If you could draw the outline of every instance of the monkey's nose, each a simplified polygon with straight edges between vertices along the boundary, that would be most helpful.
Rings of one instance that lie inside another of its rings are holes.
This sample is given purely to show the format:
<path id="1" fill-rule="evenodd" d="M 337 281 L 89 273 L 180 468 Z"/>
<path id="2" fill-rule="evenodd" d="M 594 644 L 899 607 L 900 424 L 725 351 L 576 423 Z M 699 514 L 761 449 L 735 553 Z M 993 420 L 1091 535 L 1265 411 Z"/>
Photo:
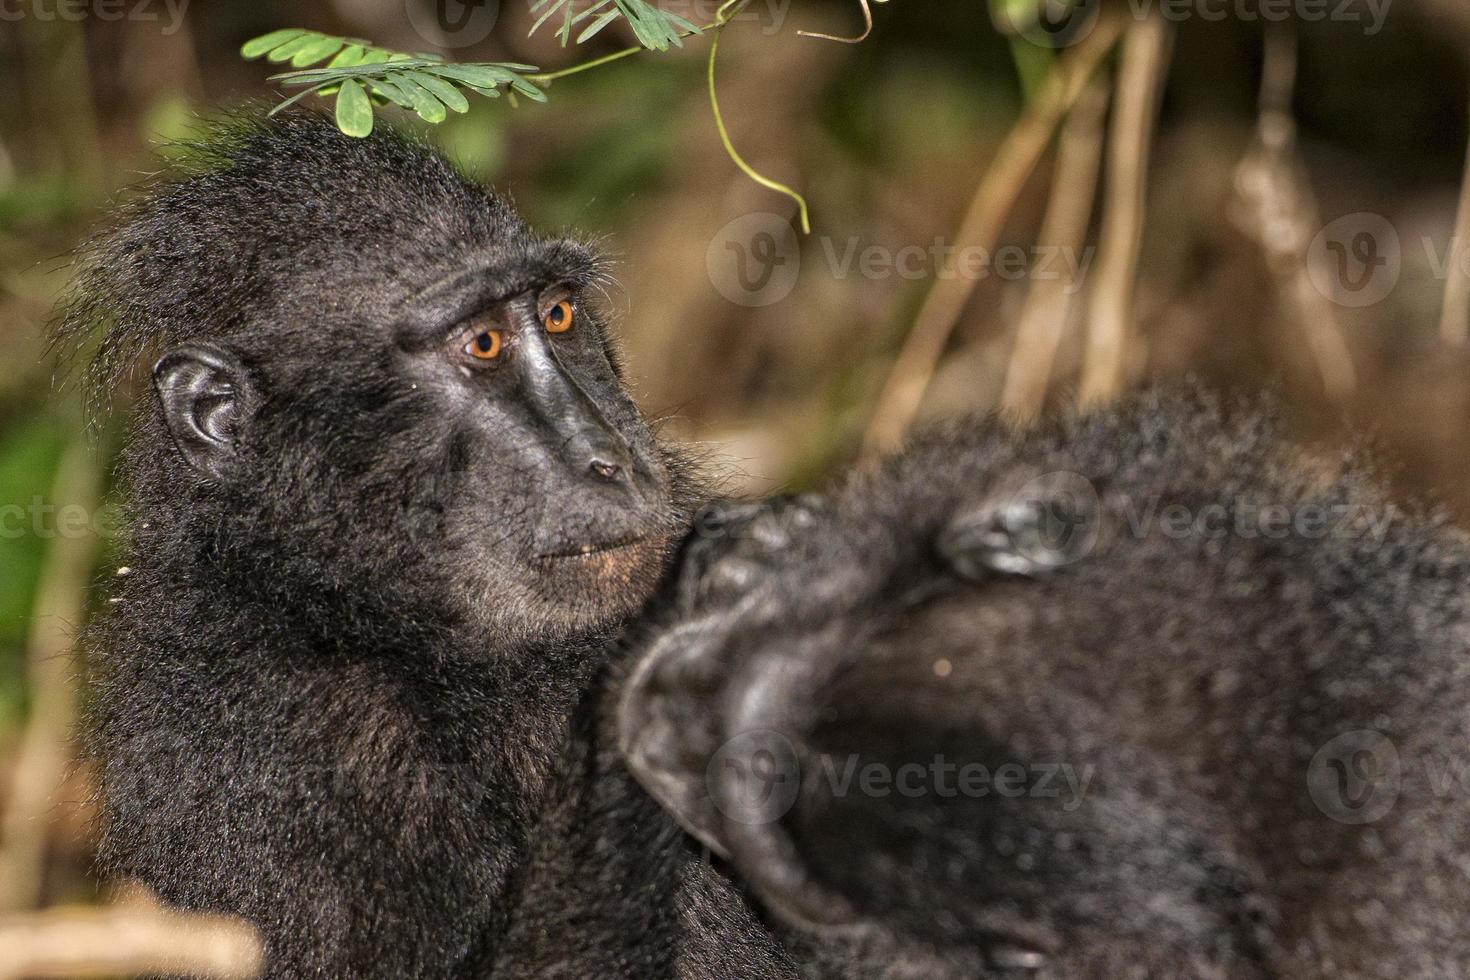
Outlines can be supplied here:
<path id="1" fill-rule="evenodd" d="M 567 446 L 567 461 L 575 472 L 580 472 L 593 483 L 622 485 L 629 483 L 632 470 L 632 452 L 614 433 L 593 430 L 582 433 Z"/>

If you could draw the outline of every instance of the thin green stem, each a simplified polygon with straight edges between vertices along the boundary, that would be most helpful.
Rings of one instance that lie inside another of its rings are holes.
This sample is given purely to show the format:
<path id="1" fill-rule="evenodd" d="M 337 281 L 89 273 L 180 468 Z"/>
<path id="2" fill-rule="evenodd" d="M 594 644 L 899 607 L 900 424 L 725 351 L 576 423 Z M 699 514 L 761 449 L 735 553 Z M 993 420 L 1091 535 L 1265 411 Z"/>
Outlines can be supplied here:
<path id="1" fill-rule="evenodd" d="M 722 144 L 728 156 L 745 175 L 760 185 L 789 197 L 797 202 L 803 234 L 811 234 L 807 202 L 802 195 L 792 188 L 761 174 L 748 164 L 738 152 L 731 141 L 720 110 L 715 86 L 715 67 L 720 31 L 716 28 L 711 41 L 707 72 L 708 90 L 712 112 Z"/>
<path id="2" fill-rule="evenodd" d="M 547 88 L 555 80 L 565 77 L 631 56 L 647 50 L 641 46 L 633 46 L 625 49 L 602 56 L 552 72 L 537 73 L 524 76 L 527 80 Z"/>

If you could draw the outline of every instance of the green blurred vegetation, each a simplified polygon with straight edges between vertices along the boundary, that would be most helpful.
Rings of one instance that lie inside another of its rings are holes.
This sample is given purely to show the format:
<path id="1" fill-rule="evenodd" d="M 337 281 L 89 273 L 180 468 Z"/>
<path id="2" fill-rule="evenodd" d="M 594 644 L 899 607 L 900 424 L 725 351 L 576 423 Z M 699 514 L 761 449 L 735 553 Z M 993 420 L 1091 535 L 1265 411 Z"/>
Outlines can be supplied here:
<path id="1" fill-rule="evenodd" d="M 30 519 L 18 517 L 12 522 L 8 520 L 0 536 L 0 580 L 6 587 L 0 591 L 0 648 L 6 655 L 0 662 L 0 728 L 13 728 L 21 714 L 23 688 L 22 661 L 18 654 L 24 644 L 46 544 L 45 538 L 30 532 Z M 21 419 L 0 439 L 0 500 L 29 502 L 39 495 L 38 488 L 48 487 L 69 434 L 49 416 L 40 415 Z"/>

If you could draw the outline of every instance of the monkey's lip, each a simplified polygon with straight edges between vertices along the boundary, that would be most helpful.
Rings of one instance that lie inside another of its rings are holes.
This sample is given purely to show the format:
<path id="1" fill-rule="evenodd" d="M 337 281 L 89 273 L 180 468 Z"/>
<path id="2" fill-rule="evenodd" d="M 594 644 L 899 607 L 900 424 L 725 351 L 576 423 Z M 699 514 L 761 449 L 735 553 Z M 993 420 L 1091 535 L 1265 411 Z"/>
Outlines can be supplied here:
<path id="1" fill-rule="evenodd" d="M 646 534 L 620 539 L 602 544 L 584 544 L 570 549 L 537 555 L 538 560 L 557 561 L 599 558 L 645 546 L 661 543 L 667 540 L 668 535 L 658 534 Z"/>

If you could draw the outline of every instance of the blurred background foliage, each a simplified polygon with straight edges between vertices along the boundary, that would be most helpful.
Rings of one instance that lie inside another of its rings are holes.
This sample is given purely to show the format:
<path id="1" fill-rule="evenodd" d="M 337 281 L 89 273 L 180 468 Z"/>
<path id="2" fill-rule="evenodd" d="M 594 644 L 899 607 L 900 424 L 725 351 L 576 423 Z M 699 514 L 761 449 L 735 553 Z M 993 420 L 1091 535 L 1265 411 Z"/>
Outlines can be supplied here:
<path id="1" fill-rule="evenodd" d="M 705 256 L 728 222 L 752 211 L 794 212 L 791 202 L 744 179 L 723 152 L 708 110 L 703 40 L 667 54 L 647 53 L 555 82 L 547 105 L 481 99 L 429 133 L 472 174 L 510 193 L 533 225 L 598 235 L 619 263 L 611 303 L 638 400 L 672 435 L 709 446 L 740 491 L 809 486 L 856 453 L 880 388 L 929 286 L 922 278 L 834 274 L 832 255 L 876 245 L 891 252 L 952 237 L 983 173 L 1026 101 L 1009 47 L 983 3 L 895 0 L 874 8 L 876 28 L 864 43 L 845 45 L 796 35 L 797 28 L 847 35 L 862 28 L 856 2 L 755 3 L 725 33 L 720 55 L 720 99 L 735 144 L 756 169 L 801 189 L 811 203 L 815 234 L 800 241 L 801 275 L 785 299 L 759 308 L 731 304 L 713 285 Z M 1398 487 L 1470 517 L 1470 353 L 1439 335 L 1444 273 L 1434 267 L 1452 235 L 1466 147 L 1470 11 L 1461 0 L 1331 0 L 1326 9 L 1360 11 L 1356 23 L 1330 17 L 1299 24 L 1299 74 L 1293 104 L 1302 162 L 1322 220 L 1362 211 L 1385 216 L 1403 242 L 1403 275 L 1379 304 L 1335 310 L 1353 370 L 1350 386 L 1332 391 L 1260 245 L 1231 221 L 1237 167 L 1256 133 L 1264 27 L 1252 0 L 1229 0 L 1222 20 L 1188 17 L 1178 22 L 1153 149 L 1127 368 L 1128 380 L 1193 373 L 1220 387 L 1276 387 L 1303 439 L 1330 448 L 1356 429 L 1374 433 Z M 107 422 L 87 438 L 75 390 L 55 386 L 42 328 L 67 275 L 66 257 L 126 185 L 155 170 L 203 115 L 277 94 L 264 81 L 275 68 L 238 57 L 242 41 L 278 27 L 302 26 L 410 51 L 436 49 L 408 16 L 417 0 L 189 2 L 122 0 L 123 18 L 57 16 L 58 0 L 0 0 L 0 325 L 0 646 L 0 795 L 5 794 L 28 705 L 26 657 L 43 569 L 60 533 L 43 509 L 66 504 L 53 488 L 66 450 L 85 437 L 99 469 L 115 441 Z M 975 285 L 921 405 L 920 417 L 996 408 L 1027 283 L 990 276 Z M 549 70 L 632 43 L 625 24 L 614 23 L 585 48 L 565 52 L 546 30 L 528 38 L 531 17 L 521 0 L 505 0 L 493 32 L 472 46 L 438 49 L 451 59 L 528 62 Z M 70 805 L 86 792 L 72 784 L 55 797 L 42 899 L 53 902 L 90 896 L 83 812 Z M 1000 240 L 1030 246 L 1048 201 L 1049 155 L 1023 187 Z M 1051 372 L 1050 402 L 1064 403 L 1076 389 L 1083 356 L 1081 311 L 1074 305 Z M 380 118 L 410 128 L 418 121 L 390 107 Z M 1370 11 L 1383 12 L 1381 30 L 1369 34 Z M 106 521 L 89 521 L 86 534 L 105 533 Z"/>

